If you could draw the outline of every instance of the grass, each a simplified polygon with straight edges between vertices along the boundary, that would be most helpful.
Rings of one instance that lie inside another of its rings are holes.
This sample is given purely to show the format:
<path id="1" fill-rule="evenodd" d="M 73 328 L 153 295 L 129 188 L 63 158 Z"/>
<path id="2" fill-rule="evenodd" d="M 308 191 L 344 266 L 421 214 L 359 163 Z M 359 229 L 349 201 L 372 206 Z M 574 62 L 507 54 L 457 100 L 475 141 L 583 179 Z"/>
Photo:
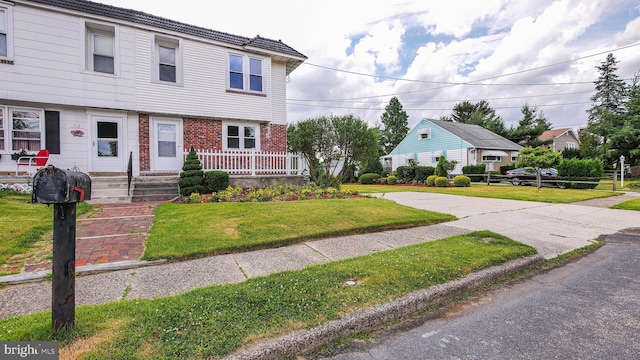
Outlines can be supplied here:
<path id="1" fill-rule="evenodd" d="M 281 246 L 287 245 L 311 239 L 425 225 L 454 220 L 454 216 L 406 207 L 387 200 L 371 198 L 317 200 L 284 202 L 234 203 L 164 204 L 157 207 L 153 226 L 147 238 L 144 259 L 183 259 Z"/>
<path id="2" fill-rule="evenodd" d="M 477 197 L 505 199 L 528 201 L 536 201 L 550 203 L 569 203 L 597 198 L 621 195 L 623 193 L 617 193 L 601 191 L 570 189 L 563 189 L 544 187 L 539 191 L 533 186 L 490 185 L 478 184 L 474 184 L 470 187 L 451 187 L 443 188 L 420 186 L 390 185 L 364 185 L 344 184 L 341 188 L 356 190 L 360 193 L 364 194 L 415 191 L 416 192 L 427 192 Z"/>
<path id="3" fill-rule="evenodd" d="M 76 309 L 76 327 L 64 333 L 53 333 L 51 329 L 51 312 L 46 312 L 0 320 L 0 337 L 6 341 L 57 340 L 61 342 L 63 356 L 102 359 L 174 358 L 189 359 L 228 355 L 244 344 L 255 340 L 321 324 L 357 309 L 385 302 L 413 291 L 461 278 L 471 273 L 515 259 L 534 254 L 535 249 L 497 234 L 482 231 L 350 259 L 312 266 L 298 271 L 288 271 L 248 280 L 241 283 L 207 287 L 176 296 L 151 300 L 127 300 L 94 306 L 81 306 Z M 344 286 L 346 280 L 357 280 L 358 286 Z"/>
<path id="4" fill-rule="evenodd" d="M 53 207 L 40 204 L 31 204 L 31 194 L 24 194 L 16 192 L 4 190 L 0 190 L 0 223 L 3 227 L 0 231 L 0 265 L 5 264 L 14 255 L 26 253 L 37 242 L 42 240 L 46 235 L 51 233 L 53 229 Z M 89 205 L 82 203 L 77 206 L 77 215 L 88 211 Z M 0 275 L 8 274 L 0 271 Z"/>
<path id="5" fill-rule="evenodd" d="M 613 206 L 611 206 L 612 209 L 633 210 L 640 211 L 640 199 L 632 199 L 634 200 L 629 200 Z"/>

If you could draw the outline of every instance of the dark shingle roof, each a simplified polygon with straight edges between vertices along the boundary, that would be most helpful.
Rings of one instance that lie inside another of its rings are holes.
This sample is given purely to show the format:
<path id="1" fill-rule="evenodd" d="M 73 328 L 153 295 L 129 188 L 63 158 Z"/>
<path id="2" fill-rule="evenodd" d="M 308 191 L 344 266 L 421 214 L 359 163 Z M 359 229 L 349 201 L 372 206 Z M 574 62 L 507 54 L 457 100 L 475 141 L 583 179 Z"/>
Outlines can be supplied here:
<path id="1" fill-rule="evenodd" d="M 307 59 L 307 57 L 279 40 L 274 40 L 258 36 L 251 38 L 226 33 L 183 23 L 135 10 L 122 8 L 90 1 L 82 0 L 28 0 L 28 1 L 85 13 L 149 26 L 190 35 L 237 46 L 248 46 L 297 58 Z"/>
<path id="2" fill-rule="evenodd" d="M 429 120 L 434 124 L 453 134 L 477 148 L 485 149 L 504 150 L 521 150 L 521 146 L 480 126 L 461 123 L 436 120 Z"/>

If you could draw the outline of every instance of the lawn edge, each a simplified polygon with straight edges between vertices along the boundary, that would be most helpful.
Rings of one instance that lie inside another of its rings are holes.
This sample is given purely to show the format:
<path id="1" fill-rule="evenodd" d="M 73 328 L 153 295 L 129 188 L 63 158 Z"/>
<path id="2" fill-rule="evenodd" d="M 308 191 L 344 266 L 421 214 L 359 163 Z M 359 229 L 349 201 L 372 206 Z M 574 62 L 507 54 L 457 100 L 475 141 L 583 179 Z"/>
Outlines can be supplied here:
<path id="1" fill-rule="evenodd" d="M 495 283 L 525 269 L 539 266 L 545 260 L 541 254 L 535 255 L 510 261 L 504 264 L 479 271 L 471 274 L 462 279 L 415 291 L 401 297 L 380 305 L 360 309 L 345 315 L 341 319 L 332 321 L 314 328 L 300 330 L 278 337 L 244 347 L 224 359 L 278 359 L 295 356 L 299 354 L 311 352 L 337 339 L 346 337 L 353 333 L 368 331 L 372 331 L 389 323 L 409 318 L 431 307 L 440 305 L 465 293 L 479 289 L 490 284 Z"/>

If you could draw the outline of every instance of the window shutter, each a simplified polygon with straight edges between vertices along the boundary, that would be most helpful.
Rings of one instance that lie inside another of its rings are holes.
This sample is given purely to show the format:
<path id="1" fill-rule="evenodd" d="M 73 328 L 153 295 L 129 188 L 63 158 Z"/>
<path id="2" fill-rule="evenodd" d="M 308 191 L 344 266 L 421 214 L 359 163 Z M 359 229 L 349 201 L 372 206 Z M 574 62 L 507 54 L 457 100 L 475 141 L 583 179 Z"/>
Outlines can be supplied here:
<path id="1" fill-rule="evenodd" d="M 57 111 L 45 111 L 45 148 L 49 150 L 50 154 L 60 154 L 60 113 Z"/>

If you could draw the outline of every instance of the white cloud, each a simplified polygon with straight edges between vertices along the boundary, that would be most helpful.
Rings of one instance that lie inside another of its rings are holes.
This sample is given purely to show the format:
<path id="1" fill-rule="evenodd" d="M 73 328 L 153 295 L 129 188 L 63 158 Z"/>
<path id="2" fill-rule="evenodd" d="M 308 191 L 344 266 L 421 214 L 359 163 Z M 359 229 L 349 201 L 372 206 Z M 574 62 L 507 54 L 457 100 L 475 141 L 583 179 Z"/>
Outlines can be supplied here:
<path id="1" fill-rule="evenodd" d="M 450 113 L 455 101 L 488 99 L 506 121 L 511 124 L 519 119 L 519 107 L 526 103 L 539 106 L 556 127 L 575 126 L 586 123 L 585 111 L 590 104 L 571 104 L 589 101 L 589 93 L 598 75 L 594 67 L 604 60 L 608 51 L 640 42 L 640 8 L 635 0 L 450 0 L 446 1 L 392 0 L 377 2 L 361 0 L 328 0 L 320 2 L 285 0 L 264 1 L 250 0 L 222 9 L 216 3 L 197 0 L 182 0 L 178 8 L 173 1 L 123 0 L 97 0 L 217 30 L 245 36 L 259 35 L 280 40 L 308 56 L 308 63 L 354 72 L 382 75 L 433 82 L 408 82 L 355 75 L 302 64 L 291 76 L 287 98 L 308 100 L 365 98 L 354 102 L 308 102 L 301 106 L 299 101 L 290 101 L 288 119 L 293 121 L 326 114 L 352 113 L 376 124 L 390 96 L 397 95 L 410 116 L 410 124 L 415 124 L 423 117 L 437 118 Z M 640 46 L 615 52 L 621 76 L 627 78 L 640 69 Z M 552 86 L 449 86 L 435 82 L 462 83 L 537 68 L 542 69 L 482 82 L 513 83 L 578 83 Z M 598 52 L 602 55 L 550 67 L 545 66 L 587 56 Z M 412 32 L 417 28 L 426 29 L 425 35 Z"/>

